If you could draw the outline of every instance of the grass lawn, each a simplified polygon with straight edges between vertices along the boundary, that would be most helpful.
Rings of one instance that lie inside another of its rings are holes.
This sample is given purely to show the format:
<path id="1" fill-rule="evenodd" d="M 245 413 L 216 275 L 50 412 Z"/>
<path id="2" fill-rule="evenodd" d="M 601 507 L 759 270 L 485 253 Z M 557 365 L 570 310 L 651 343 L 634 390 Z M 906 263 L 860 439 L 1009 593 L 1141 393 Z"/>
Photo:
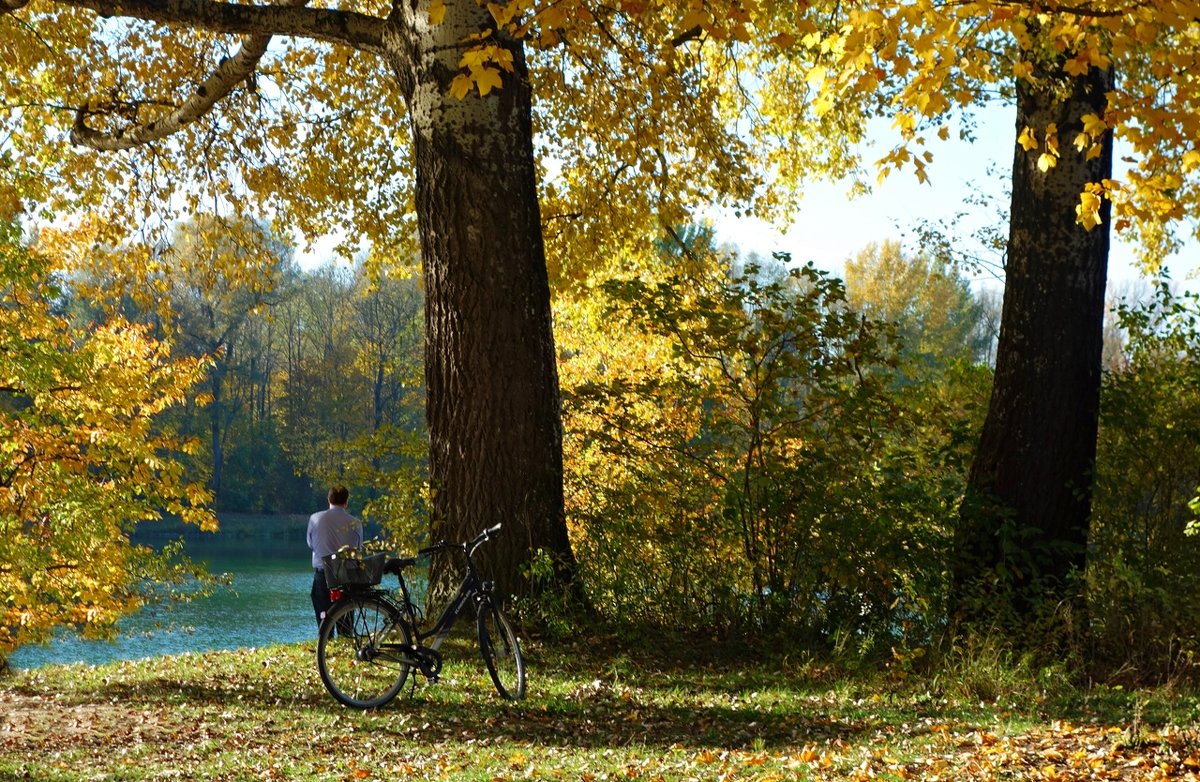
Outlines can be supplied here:
<path id="1" fill-rule="evenodd" d="M 1200 697 L 1176 690 L 1134 691 L 1109 688 L 1045 691 L 1033 681 L 995 681 L 986 701 L 963 678 L 943 675 L 926 680 L 838 675 L 826 666 L 780 656 L 764 660 L 729 646 L 708 648 L 689 642 L 629 645 L 609 638 L 554 645 L 526 642 L 530 696 L 516 704 L 499 701 L 473 648 L 460 641 L 446 651 L 447 664 L 440 683 L 419 682 L 386 708 L 365 713 L 342 708 L 324 691 L 316 671 L 313 643 L 100 665 L 51 667 L 0 677 L 0 780 L 392 780 L 396 779 L 501 780 L 961 780 L 1200 779 Z"/>

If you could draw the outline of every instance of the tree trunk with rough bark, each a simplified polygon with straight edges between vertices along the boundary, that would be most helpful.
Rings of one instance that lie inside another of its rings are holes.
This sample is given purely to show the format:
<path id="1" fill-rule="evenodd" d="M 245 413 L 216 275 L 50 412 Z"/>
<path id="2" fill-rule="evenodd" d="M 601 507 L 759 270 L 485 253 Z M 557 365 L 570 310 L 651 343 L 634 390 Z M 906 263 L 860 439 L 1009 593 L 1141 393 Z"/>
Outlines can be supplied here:
<path id="1" fill-rule="evenodd" d="M 527 594 L 531 585 L 525 573 L 540 549 L 556 563 L 560 581 L 570 582 L 575 567 L 565 525 L 562 479 L 562 428 L 548 279 L 542 241 L 531 126 L 531 91 L 520 42 L 504 41 L 514 55 L 514 73 L 505 74 L 503 89 L 484 97 L 472 94 L 460 101 L 446 95 L 458 62 L 458 40 L 489 22 L 484 6 L 455 3 L 444 22 L 426 33 L 435 39 L 421 42 L 420 51 L 431 53 L 418 60 L 411 76 L 410 110 L 417 168 L 417 201 L 426 293 L 426 375 L 434 540 L 464 541 L 493 524 L 503 524 L 502 534 L 479 550 L 485 578 L 494 579 L 501 594 Z"/>
<path id="2" fill-rule="evenodd" d="M 1059 67 L 1043 69 L 1039 86 L 1022 79 L 1017 86 L 1017 133 L 1029 126 L 1044 146 L 1028 151 L 1018 144 L 1015 152 L 1005 294 L 991 402 L 969 478 L 968 498 L 961 511 L 950 610 L 960 627 L 993 628 L 997 621 L 1026 625 L 1043 611 L 1070 606 L 1075 621 L 1082 619 L 1082 607 L 1069 581 L 1086 563 L 1093 466 L 1096 450 L 1110 213 L 1106 202 L 1101 224 L 1089 231 L 1076 223 L 1076 206 L 1086 184 L 1111 177 L 1111 134 L 1104 135 L 1101 154 L 1088 161 L 1071 142 L 1082 129 L 1081 116 L 1103 116 L 1112 74 L 1093 69 L 1086 76 L 1067 77 Z M 1043 172 L 1037 164 L 1044 150 L 1045 130 L 1053 123 L 1063 151 L 1055 166 Z"/>

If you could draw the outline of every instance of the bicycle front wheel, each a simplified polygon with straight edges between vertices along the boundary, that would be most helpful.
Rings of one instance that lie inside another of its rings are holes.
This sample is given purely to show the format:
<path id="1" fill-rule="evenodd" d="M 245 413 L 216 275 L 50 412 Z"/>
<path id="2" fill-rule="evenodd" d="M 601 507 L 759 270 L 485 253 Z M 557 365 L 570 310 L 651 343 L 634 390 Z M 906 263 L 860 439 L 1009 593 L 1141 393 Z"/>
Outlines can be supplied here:
<path id="1" fill-rule="evenodd" d="M 519 700 L 525 696 L 526 678 L 519 642 L 511 626 L 498 607 L 490 600 L 485 600 L 479 605 L 478 622 L 478 638 L 482 655 L 496 689 L 502 697 L 511 700 Z"/>
<path id="2" fill-rule="evenodd" d="M 320 627 L 317 649 L 317 662 L 322 681 L 333 697 L 346 706 L 363 709 L 380 707 L 392 700 L 401 690 L 409 673 L 407 650 L 411 643 L 411 636 L 397 608 L 377 595 L 349 596 L 331 607 Z"/>

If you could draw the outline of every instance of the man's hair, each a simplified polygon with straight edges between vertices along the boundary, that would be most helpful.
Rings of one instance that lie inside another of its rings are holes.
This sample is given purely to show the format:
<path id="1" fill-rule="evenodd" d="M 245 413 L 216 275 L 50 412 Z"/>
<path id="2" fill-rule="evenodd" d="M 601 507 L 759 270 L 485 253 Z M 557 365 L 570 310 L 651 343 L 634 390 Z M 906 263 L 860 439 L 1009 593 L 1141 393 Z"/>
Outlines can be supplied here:
<path id="1" fill-rule="evenodd" d="M 328 500 L 331 505 L 346 505 L 349 497 L 349 491 L 344 485 L 338 484 L 329 489 Z"/>

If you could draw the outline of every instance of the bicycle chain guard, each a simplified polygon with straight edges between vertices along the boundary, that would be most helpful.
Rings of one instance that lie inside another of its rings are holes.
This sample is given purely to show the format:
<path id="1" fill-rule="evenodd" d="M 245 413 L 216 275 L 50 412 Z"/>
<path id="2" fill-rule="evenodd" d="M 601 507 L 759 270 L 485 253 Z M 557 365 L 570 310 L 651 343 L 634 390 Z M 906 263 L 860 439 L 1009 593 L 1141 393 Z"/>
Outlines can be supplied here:
<path id="1" fill-rule="evenodd" d="M 443 666 L 443 659 L 439 652 L 427 647 L 417 647 L 410 650 L 410 651 L 422 674 L 430 681 L 437 681 Z"/>

